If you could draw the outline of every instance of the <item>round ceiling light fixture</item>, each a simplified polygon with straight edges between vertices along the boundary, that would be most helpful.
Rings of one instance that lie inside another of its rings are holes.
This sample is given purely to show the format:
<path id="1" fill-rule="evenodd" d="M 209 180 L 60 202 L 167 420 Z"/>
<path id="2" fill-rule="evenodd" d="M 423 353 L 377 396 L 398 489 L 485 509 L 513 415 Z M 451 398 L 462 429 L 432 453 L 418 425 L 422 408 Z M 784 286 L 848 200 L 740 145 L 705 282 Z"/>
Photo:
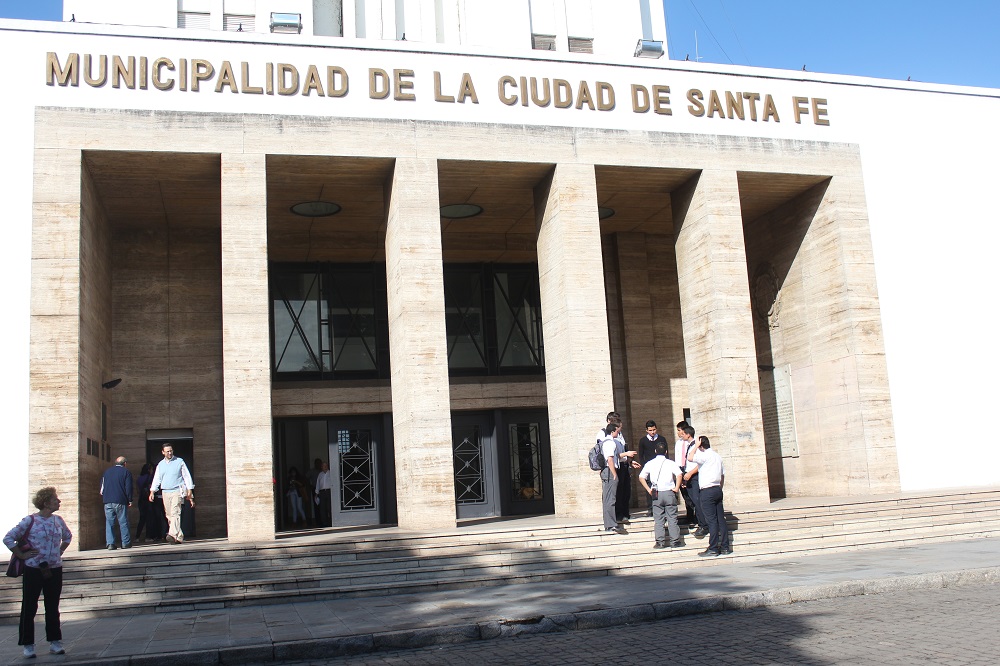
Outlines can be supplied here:
<path id="1" fill-rule="evenodd" d="M 296 215 L 313 218 L 331 216 L 339 213 L 342 209 L 340 205 L 336 203 L 327 201 L 318 200 L 298 203 L 290 207 L 290 211 Z"/>
<path id="2" fill-rule="evenodd" d="M 462 219 L 474 217 L 480 215 L 484 209 L 479 205 L 468 203 L 455 204 L 445 205 L 440 208 L 441 217 L 449 219 Z"/>
<path id="3" fill-rule="evenodd" d="M 599 219 L 603 220 L 611 217 L 615 215 L 616 211 L 612 208 L 608 207 L 599 207 L 598 211 L 599 213 Z"/>

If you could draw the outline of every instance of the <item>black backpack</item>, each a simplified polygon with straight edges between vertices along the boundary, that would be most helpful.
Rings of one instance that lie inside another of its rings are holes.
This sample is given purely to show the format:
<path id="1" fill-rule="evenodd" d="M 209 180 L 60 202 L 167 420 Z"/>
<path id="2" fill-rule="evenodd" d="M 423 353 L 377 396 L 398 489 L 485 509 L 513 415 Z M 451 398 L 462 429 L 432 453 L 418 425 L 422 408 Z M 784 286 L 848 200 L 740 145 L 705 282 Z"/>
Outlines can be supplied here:
<path id="1" fill-rule="evenodd" d="M 588 456 L 590 468 L 595 471 L 601 471 L 607 467 L 607 462 L 601 450 L 601 442 L 599 439 L 596 444 L 590 449 Z"/>

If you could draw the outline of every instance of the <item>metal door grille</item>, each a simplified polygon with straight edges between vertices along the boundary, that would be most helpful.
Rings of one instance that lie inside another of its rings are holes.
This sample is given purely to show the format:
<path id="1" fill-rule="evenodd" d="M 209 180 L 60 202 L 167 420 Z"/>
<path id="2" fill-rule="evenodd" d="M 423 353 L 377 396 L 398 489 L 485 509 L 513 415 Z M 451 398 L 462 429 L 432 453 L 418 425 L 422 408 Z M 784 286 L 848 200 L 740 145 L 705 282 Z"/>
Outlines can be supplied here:
<path id="1" fill-rule="evenodd" d="M 375 476 L 374 449 L 370 430 L 339 430 L 338 439 L 341 506 L 342 511 L 368 510 L 375 508 Z"/>
<path id="2" fill-rule="evenodd" d="M 463 436 L 458 433 L 454 433 L 453 442 L 455 441 L 453 454 L 455 473 L 456 501 L 458 505 L 483 504 L 487 502 L 484 464 L 481 438 L 479 426 L 474 426 L 471 434 Z"/>

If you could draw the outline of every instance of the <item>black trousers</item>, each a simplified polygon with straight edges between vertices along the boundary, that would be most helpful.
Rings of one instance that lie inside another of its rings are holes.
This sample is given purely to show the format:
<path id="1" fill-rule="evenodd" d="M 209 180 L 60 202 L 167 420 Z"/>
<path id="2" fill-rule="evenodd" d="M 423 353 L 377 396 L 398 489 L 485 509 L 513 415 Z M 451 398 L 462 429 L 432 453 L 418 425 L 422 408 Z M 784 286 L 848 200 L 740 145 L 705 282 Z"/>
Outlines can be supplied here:
<path id="1" fill-rule="evenodd" d="M 320 510 L 320 526 L 327 527 L 332 527 L 332 495 L 330 489 L 324 489 L 319 492 L 320 503 L 317 508 Z"/>
<path id="2" fill-rule="evenodd" d="M 706 516 L 709 528 L 710 536 L 708 549 L 714 551 L 727 550 L 730 546 L 728 528 L 724 515 L 722 487 L 717 486 L 708 487 L 700 490 L 700 502 Z"/>
<path id="3" fill-rule="evenodd" d="M 630 510 L 629 510 L 632 492 L 632 486 L 630 474 L 630 463 L 626 462 L 625 464 L 617 469 L 619 477 L 616 493 L 615 512 L 616 516 L 616 520 L 620 521 L 625 518 L 630 518 Z"/>
<path id="4" fill-rule="evenodd" d="M 695 515 L 699 528 L 705 531 L 709 530 L 709 524 L 707 521 L 707 511 L 703 510 L 702 501 L 699 483 L 699 474 L 694 474 L 687 483 L 688 496 L 693 502 L 695 510 Z"/>
<path id="5" fill-rule="evenodd" d="M 39 595 L 44 594 L 46 640 L 50 642 L 62 639 L 59 611 L 59 604 L 62 587 L 63 572 L 61 567 L 50 569 L 51 575 L 47 578 L 43 576 L 42 569 L 25 566 L 22 582 L 22 601 L 19 628 L 19 638 L 18 645 L 30 645 L 35 643 L 34 630 L 34 620 L 37 613 Z"/>

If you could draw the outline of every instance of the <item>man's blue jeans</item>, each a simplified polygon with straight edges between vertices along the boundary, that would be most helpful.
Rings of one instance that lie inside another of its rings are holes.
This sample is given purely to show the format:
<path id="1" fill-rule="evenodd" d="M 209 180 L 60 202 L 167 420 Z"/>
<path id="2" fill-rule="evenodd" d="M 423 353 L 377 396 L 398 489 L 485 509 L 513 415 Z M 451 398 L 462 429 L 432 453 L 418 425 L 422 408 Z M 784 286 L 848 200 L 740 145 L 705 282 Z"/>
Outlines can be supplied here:
<path id="1" fill-rule="evenodd" d="M 119 526 L 122 546 L 125 547 L 131 545 L 131 537 L 127 517 L 127 504 L 122 504 L 106 503 L 104 506 L 105 510 L 106 524 L 106 541 L 107 545 L 113 545 L 115 542 L 113 527 L 116 520 Z"/>

